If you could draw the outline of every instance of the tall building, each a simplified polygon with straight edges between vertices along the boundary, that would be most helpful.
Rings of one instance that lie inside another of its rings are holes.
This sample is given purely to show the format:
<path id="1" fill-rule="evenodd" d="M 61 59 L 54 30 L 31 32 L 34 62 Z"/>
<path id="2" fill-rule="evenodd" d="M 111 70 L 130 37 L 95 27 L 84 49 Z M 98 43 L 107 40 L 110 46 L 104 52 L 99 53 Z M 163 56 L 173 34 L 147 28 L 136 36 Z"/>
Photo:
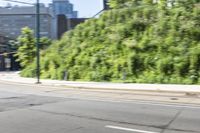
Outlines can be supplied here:
<path id="1" fill-rule="evenodd" d="M 0 31 L 3 32 L 7 36 L 11 38 L 15 38 L 19 36 L 21 33 L 21 29 L 26 26 L 34 30 L 36 29 L 36 6 L 16 6 L 12 7 L 0 7 Z M 41 28 L 41 33 L 40 31 L 41 36 L 51 37 L 51 16 L 49 13 L 49 8 L 44 6 L 45 5 L 41 4 L 40 7 L 41 16 L 40 14 Z"/>
<path id="2" fill-rule="evenodd" d="M 60 33 L 59 30 L 58 25 L 59 19 L 58 19 L 59 17 L 57 16 L 63 15 L 68 19 L 73 18 L 77 18 L 78 16 L 78 12 L 76 11 L 74 11 L 73 6 L 74 5 L 70 3 L 69 0 L 53 0 L 53 3 L 49 6 L 51 11 L 52 17 L 52 38 L 57 39 L 60 37 L 59 34 Z"/>
<path id="3" fill-rule="evenodd" d="M 57 15 L 57 26 L 56 24 L 57 30 L 57 38 L 60 39 L 65 32 L 75 28 L 78 24 L 85 22 L 87 19 L 88 18 L 68 18 L 64 15 Z"/>
<path id="4" fill-rule="evenodd" d="M 74 5 L 70 3 L 69 0 L 53 0 L 52 7 L 53 14 L 56 16 L 59 15 L 64 15 L 68 18 L 77 18 L 78 14 L 78 12 L 76 11 L 74 11 L 73 6 Z"/>

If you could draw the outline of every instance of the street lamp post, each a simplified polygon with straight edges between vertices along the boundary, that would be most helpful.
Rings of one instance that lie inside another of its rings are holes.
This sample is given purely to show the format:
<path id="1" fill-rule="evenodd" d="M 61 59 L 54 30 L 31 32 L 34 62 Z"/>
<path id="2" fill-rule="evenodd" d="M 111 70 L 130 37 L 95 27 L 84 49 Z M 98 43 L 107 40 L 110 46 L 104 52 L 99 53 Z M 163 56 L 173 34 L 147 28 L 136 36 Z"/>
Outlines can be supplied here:
<path id="1" fill-rule="evenodd" d="M 37 0 L 36 7 L 36 53 L 37 59 L 36 57 L 37 61 L 36 59 L 37 65 L 36 73 L 37 77 L 37 82 L 35 83 L 40 84 L 40 5 L 39 0 Z"/>

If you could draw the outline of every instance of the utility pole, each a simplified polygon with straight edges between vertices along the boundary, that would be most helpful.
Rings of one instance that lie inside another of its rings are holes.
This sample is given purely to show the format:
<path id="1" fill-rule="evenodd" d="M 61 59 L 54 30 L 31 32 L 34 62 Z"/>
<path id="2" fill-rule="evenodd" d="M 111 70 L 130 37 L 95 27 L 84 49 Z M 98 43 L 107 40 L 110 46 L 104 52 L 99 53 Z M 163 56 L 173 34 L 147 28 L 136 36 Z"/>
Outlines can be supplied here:
<path id="1" fill-rule="evenodd" d="M 109 5 L 108 4 L 109 0 L 103 0 L 103 6 L 104 10 L 108 10 L 109 9 Z"/>
<path id="2" fill-rule="evenodd" d="M 36 7 L 36 57 L 37 55 L 36 60 L 37 65 L 36 63 L 37 68 L 36 70 L 37 82 L 35 83 L 40 84 L 40 5 L 39 0 L 37 0 Z"/>
<path id="3" fill-rule="evenodd" d="M 108 6 L 109 0 L 103 0 L 103 9 L 101 10 L 92 17 L 93 18 L 94 18 L 104 11 L 109 9 L 109 4 Z"/>

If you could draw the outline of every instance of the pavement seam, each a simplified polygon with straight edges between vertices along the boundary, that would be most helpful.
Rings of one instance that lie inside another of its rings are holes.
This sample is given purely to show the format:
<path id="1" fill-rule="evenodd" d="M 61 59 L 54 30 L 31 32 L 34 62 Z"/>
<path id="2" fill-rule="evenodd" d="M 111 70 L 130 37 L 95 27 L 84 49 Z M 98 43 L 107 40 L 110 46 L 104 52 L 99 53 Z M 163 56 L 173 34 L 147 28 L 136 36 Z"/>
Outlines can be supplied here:
<path id="1" fill-rule="evenodd" d="M 184 110 L 184 107 L 178 110 L 178 111 L 172 119 L 172 121 L 171 119 L 165 127 L 164 125 L 164 127 L 160 133 L 164 133 L 164 131 L 169 129 L 169 127 L 179 116 Z"/>
<path id="2" fill-rule="evenodd" d="M 14 111 L 18 111 L 28 109 L 30 110 L 30 108 L 35 107 L 47 105 L 59 103 L 65 102 L 63 101 L 56 101 L 54 102 L 50 102 L 39 104 L 26 104 L 28 105 L 20 108 L 15 108 L 6 110 L 0 111 L 0 113 L 10 112 Z M 66 101 L 68 101 L 67 99 Z"/>

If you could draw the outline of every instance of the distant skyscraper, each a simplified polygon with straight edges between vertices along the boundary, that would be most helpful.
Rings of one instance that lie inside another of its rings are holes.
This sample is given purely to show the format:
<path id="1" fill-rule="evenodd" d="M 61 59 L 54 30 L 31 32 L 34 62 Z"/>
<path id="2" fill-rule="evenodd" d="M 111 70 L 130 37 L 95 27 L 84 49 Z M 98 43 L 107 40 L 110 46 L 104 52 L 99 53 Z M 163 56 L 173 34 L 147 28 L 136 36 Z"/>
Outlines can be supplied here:
<path id="1" fill-rule="evenodd" d="M 53 0 L 52 8 L 53 10 L 53 14 L 57 16 L 58 15 L 64 15 L 69 18 L 77 18 L 78 14 L 78 12 L 76 11 L 74 11 L 73 6 L 74 5 L 70 3 L 69 0 Z"/>
<path id="2" fill-rule="evenodd" d="M 52 17 L 52 36 L 54 39 L 58 38 L 58 27 L 57 29 L 58 21 L 58 17 L 59 15 L 63 15 L 67 18 L 77 18 L 78 16 L 78 12 L 76 11 L 74 11 L 73 6 L 74 5 L 70 3 L 69 0 L 53 0 L 53 3 L 49 5 L 51 11 Z"/>

